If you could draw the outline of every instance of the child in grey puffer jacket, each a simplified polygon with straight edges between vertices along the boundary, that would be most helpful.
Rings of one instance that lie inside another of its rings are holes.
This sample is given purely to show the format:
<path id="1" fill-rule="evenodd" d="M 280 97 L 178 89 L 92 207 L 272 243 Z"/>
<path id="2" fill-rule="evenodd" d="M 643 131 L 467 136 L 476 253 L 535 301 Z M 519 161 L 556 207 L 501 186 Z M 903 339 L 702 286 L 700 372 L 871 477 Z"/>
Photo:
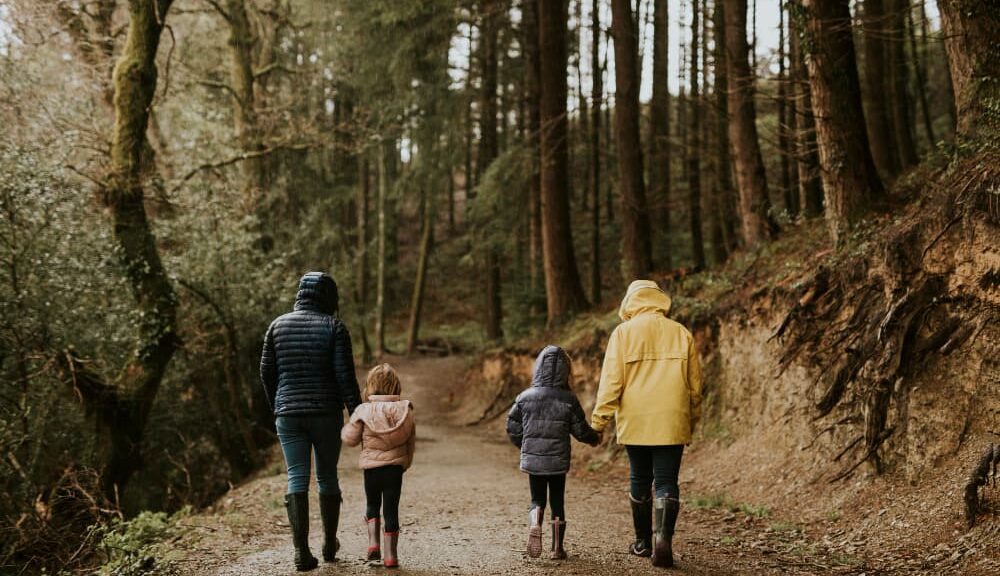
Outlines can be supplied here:
<path id="1" fill-rule="evenodd" d="M 511 441 L 521 449 L 520 469 L 529 474 L 532 507 L 529 516 L 529 534 L 527 551 L 530 557 L 540 557 L 542 545 L 542 523 L 547 500 L 552 504 L 552 541 L 551 556 L 554 560 L 567 558 L 563 547 L 565 528 L 564 492 L 571 459 L 571 436 L 584 443 L 597 445 L 601 438 L 589 425 L 579 402 L 570 387 L 572 372 L 570 357 L 558 346 L 548 345 L 539 353 L 534 366 L 532 385 L 518 396 L 508 415 L 507 432 Z"/>

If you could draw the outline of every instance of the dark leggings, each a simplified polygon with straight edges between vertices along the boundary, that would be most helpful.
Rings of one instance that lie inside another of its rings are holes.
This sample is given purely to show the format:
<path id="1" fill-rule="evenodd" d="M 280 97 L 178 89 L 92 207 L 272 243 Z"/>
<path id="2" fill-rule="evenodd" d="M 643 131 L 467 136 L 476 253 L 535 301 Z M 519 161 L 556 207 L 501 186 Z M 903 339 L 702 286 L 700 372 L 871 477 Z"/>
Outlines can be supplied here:
<path id="1" fill-rule="evenodd" d="M 404 468 L 397 464 L 364 470 L 364 481 L 367 504 L 366 511 L 366 518 L 371 519 L 378 518 L 381 509 L 384 520 L 384 532 L 399 532 L 399 516 L 398 512 Z"/>
<path id="2" fill-rule="evenodd" d="M 529 474 L 529 479 L 532 507 L 546 508 L 547 499 L 551 506 L 552 518 L 565 519 L 564 497 L 565 493 L 566 474 L 552 475 L 539 475 Z"/>
<path id="3" fill-rule="evenodd" d="M 627 445 L 626 448 L 630 464 L 630 491 L 633 498 L 637 500 L 645 500 L 650 493 L 651 485 L 655 490 L 655 496 L 660 497 L 679 498 L 678 477 L 684 445 L 644 446 Z"/>

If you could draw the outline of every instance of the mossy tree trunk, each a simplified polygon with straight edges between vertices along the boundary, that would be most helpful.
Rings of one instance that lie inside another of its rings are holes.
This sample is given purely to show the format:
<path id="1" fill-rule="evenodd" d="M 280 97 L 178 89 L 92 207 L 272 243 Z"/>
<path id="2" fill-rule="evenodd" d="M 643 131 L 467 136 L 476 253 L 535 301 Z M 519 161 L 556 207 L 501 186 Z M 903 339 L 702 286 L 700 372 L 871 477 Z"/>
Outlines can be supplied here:
<path id="1" fill-rule="evenodd" d="M 865 82 L 863 86 L 865 103 L 864 112 L 873 159 L 878 170 L 889 179 L 894 178 L 899 172 L 900 167 L 888 96 L 890 73 L 888 57 L 888 18 L 886 12 L 885 0 L 865 0 L 862 7 L 863 45 Z"/>
<path id="2" fill-rule="evenodd" d="M 834 239 L 839 242 L 846 231 L 866 214 L 874 200 L 882 196 L 884 191 L 872 157 L 864 121 L 848 0 L 802 0 L 807 33 L 802 45 L 806 52 L 812 100 L 815 113 L 819 154 L 827 220 Z"/>
<path id="3" fill-rule="evenodd" d="M 690 126 L 687 159 L 687 169 L 689 212 L 689 223 L 692 244 L 693 270 L 702 270 L 707 266 L 703 235 L 702 216 L 701 155 L 701 130 L 703 110 L 699 82 L 699 55 L 700 33 L 699 20 L 701 7 L 698 0 L 692 0 L 690 67 L 690 83 L 691 87 L 689 116 Z"/>
<path id="4" fill-rule="evenodd" d="M 156 243 L 144 206 L 144 191 L 154 167 L 153 151 L 146 137 L 150 111 L 157 84 L 156 55 L 167 12 L 173 0 L 131 0 L 128 5 L 129 26 L 124 48 L 113 72 L 115 122 L 111 145 L 111 171 L 101 197 L 112 218 L 114 237 L 140 317 L 139 339 L 135 353 L 113 383 L 79 387 L 85 403 L 97 418 L 102 487 L 108 496 L 116 499 L 134 473 L 142 467 L 141 447 L 148 417 L 167 366 L 177 347 L 175 292 L 160 259 Z"/>

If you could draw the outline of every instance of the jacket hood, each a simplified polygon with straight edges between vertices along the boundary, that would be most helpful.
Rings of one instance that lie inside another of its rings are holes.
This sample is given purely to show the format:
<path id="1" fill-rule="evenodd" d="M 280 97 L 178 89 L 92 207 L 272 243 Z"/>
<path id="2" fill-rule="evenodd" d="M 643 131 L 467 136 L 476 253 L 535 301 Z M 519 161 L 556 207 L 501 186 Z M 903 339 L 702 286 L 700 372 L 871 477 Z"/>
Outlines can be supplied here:
<path id="1" fill-rule="evenodd" d="M 640 314 L 647 312 L 657 312 L 666 316 L 669 312 L 671 305 L 671 301 L 668 295 L 660 289 L 654 281 L 648 280 L 636 280 L 631 283 L 621 303 L 619 310 L 619 315 L 622 320 L 626 321 Z"/>
<path id="2" fill-rule="evenodd" d="M 551 387 L 568 388 L 569 362 L 566 352 L 560 347 L 553 345 L 549 345 L 542 350 L 537 357 L 534 365 L 532 381 L 532 387 Z"/>
<path id="3" fill-rule="evenodd" d="M 307 272 L 300 280 L 294 310 L 312 310 L 322 312 L 329 315 L 337 314 L 339 307 L 339 299 L 338 288 L 334 280 L 326 274 L 321 272 Z"/>
<path id="4" fill-rule="evenodd" d="M 352 420 L 360 420 L 373 432 L 380 435 L 390 435 L 390 437 L 402 433 L 400 443 L 405 440 L 409 433 L 409 428 L 412 424 L 412 420 L 407 417 L 412 409 L 412 404 L 407 400 L 402 400 L 396 395 L 374 395 L 369 397 L 367 402 L 355 410 Z"/>

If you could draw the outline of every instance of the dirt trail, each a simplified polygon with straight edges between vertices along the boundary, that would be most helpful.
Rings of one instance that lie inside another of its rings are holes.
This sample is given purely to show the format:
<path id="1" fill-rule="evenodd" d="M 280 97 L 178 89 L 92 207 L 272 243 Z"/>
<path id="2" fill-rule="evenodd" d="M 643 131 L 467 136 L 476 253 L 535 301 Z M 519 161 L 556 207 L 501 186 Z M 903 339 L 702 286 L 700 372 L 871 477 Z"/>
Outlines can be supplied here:
<path id="1" fill-rule="evenodd" d="M 523 554 L 529 490 L 524 475 L 517 470 L 517 452 L 493 427 L 473 428 L 453 424 L 445 401 L 461 385 L 465 365 L 462 358 L 395 360 L 403 380 L 404 396 L 415 401 L 419 440 L 414 465 L 404 478 L 401 518 L 402 528 L 400 555 L 403 574 L 543 574 L 555 571 L 576 575 L 665 573 L 651 568 L 648 561 L 625 553 L 631 534 L 631 521 L 622 477 L 576 470 L 569 479 L 567 491 L 568 526 L 566 544 L 570 559 L 562 562 L 528 558 Z M 236 488 L 213 509 L 184 523 L 195 529 L 178 543 L 178 566 L 185 575 L 256 575 L 291 574 L 292 548 L 282 501 L 286 481 L 278 460 L 267 474 Z M 775 531 L 755 524 L 752 518 L 727 511 L 686 506 L 679 522 L 676 543 L 678 569 L 669 573 L 697 575 L 862 573 L 861 567 L 810 556 L 808 545 L 780 549 L 758 533 Z M 356 449 L 343 449 L 340 468 L 344 502 L 340 532 L 342 548 L 336 564 L 322 564 L 313 574 L 368 574 L 385 571 L 379 563 L 367 564 L 361 559 L 367 544 L 363 520 L 364 500 Z M 314 553 L 318 554 L 322 540 L 313 484 L 311 540 Z"/>

